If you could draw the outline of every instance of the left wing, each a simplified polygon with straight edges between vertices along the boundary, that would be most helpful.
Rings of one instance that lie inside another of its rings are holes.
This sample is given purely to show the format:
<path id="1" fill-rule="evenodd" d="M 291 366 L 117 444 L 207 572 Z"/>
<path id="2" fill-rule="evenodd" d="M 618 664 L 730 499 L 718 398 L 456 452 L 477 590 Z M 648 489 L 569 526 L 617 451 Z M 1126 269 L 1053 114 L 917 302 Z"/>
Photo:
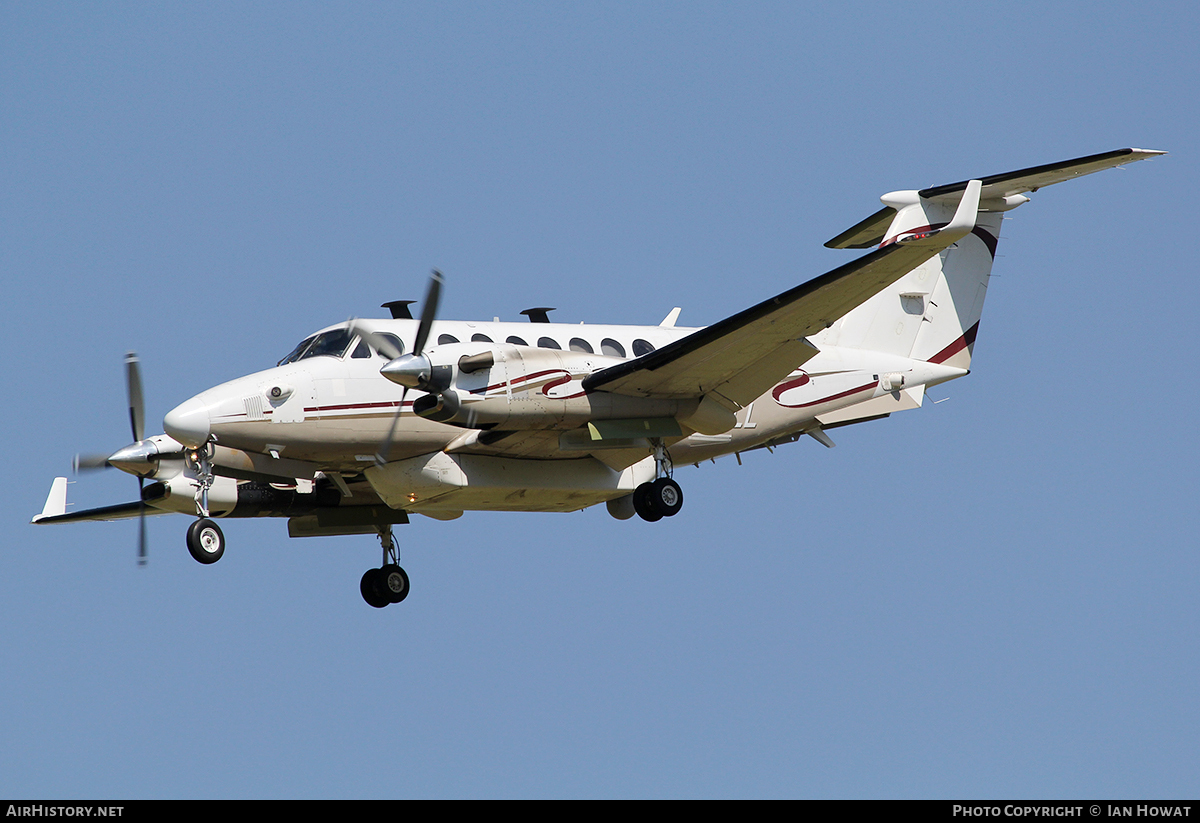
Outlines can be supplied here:
<path id="1" fill-rule="evenodd" d="M 155 494 L 154 489 L 162 484 L 151 484 L 147 489 L 147 495 L 143 500 L 72 512 L 66 512 L 67 477 L 56 477 L 53 483 L 42 512 L 32 518 L 32 523 L 37 524 L 89 521 L 107 521 L 136 518 L 141 515 L 170 514 L 170 511 L 157 508 L 153 505 L 154 501 L 164 498 L 164 494 Z"/>
<path id="2" fill-rule="evenodd" d="M 981 187 L 980 181 L 968 181 L 952 221 L 939 230 L 891 244 L 639 358 L 600 371 L 583 380 L 584 390 L 663 398 L 692 398 L 715 394 L 737 407 L 748 405 L 818 351 L 803 338 L 828 326 L 967 234 L 974 228 Z"/>

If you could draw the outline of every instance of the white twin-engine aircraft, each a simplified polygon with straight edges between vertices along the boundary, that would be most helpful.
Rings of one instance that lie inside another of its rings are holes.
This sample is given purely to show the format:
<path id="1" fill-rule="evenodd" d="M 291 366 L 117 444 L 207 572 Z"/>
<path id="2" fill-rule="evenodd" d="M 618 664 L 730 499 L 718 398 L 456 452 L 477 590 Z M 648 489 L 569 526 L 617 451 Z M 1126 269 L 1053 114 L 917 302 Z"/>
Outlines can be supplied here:
<path id="1" fill-rule="evenodd" d="M 133 443 L 109 456 L 77 457 L 77 468 L 116 467 L 139 478 L 139 502 L 67 513 L 65 477 L 56 478 L 37 524 L 139 517 L 139 558 L 146 560 L 144 515 L 177 512 L 197 517 L 188 530 L 187 547 L 200 563 L 214 563 L 224 554 L 225 540 L 213 517 L 287 517 L 290 537 L 377 533 L 383 548 L 382 564 L 365 572 L 359 590 L 375 608 L 402 601 L 410 589 L 391 530 L 414 513 L 448 521 L 470 510 L 566 512 L 604 503 L 614 518 L 656 520 L 678 514 L 684 499 L 672 467 L 811 437 L 829 448 L 828 430 L 920 406 L 926 388 L 967 374 L 1004 212 L 1020 206 L 1041 187 L 1163 153 L 1130 148 L 968 181 L 882 195 L 883 208 L 825 244 L 833 248 L 878 248 L 849 263 L 705 328 L 677 328 L 678 307 L 656 327 L 549 323 L 547 307 L 525 311 L 531 323 L 448 322 L 435 319 L 442 278 L 434 271 L 420 319 L 412 319 L 405 300 L 388 303 L 393 319 L 346 321 L 305 338 L 276 367 L 205 390 L 164 416 L 165 435 L 144 436 L 141 381 L 136 355 L 125 358 Z"/>

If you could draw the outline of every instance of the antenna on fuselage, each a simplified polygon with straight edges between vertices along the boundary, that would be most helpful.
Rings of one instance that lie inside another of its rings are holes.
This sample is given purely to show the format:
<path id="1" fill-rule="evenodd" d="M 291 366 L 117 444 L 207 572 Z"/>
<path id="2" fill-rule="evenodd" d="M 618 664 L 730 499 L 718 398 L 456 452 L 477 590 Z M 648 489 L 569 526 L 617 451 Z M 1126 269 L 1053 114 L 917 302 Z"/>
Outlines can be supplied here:
<path id="1" fill-rule="evenodd" d="M 532 323 L 550 323 L 548 312 L 556 310 L 554 307 L 537 307 L 524 310 L 520 314 L 527 316 Z"/>
<path id="2" fill-rule="evenodd" d="M 411 300 L 397 300 L 395 301 L 386 302 L 380 306 L 389 309 L 392 319 L 414 319 L 408 306 L 417 301 Z"/>

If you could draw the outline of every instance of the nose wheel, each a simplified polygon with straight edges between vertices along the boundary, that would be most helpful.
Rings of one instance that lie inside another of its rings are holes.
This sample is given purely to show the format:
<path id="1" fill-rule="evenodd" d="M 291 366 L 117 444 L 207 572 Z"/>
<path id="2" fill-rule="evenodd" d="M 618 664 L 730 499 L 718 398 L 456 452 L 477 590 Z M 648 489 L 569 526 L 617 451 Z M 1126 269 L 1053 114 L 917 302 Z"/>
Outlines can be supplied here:
<path id="1" fill-rule="evenodd" d="M 206 518 L 197 519 L 188 529 L 186 541 L 189 552 L 195 560 L 203 564 L 213 564 L 222 558 L 225 548 L 225 541 L 222 531 L 216 523 Z"/>
<path id="2" fill-rule="evenodd" d="M 363 574 L 360 583 L 360 593 L 367 604 L 375 608 L 382 608 L 390 604 L 402 602 L 408 595 L 410 588 L 408 575 L 398 563 L 398 553 L 390 526 L 381 526 L 378 531 L 383 550 L 383 563 L 381 567 L 369 569 Z"/>

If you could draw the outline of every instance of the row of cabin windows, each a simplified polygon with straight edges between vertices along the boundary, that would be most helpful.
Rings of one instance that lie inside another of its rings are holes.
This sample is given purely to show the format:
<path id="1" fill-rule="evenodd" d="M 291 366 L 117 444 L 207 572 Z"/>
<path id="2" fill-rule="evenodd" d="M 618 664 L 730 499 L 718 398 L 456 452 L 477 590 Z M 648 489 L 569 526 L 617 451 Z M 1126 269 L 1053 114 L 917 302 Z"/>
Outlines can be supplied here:
<path id="1" fill-rule="evenodd" d="M 307 338 L 276 365 L 281 365 L 317 356 L 328 356 L 343 357 L 353 337 L 348 329 L 338 329 Z M 626 351 L 621 342 L 605 337 L 601 342 L 601 354 L 618 357 L 626 357 Z M 635 339 L 631 346 L 634 357 L 639 357 L 654 351 L 655 347 L 645 339 Z M 374 352 L 361 337 L 351 356 L 355 359 L 370 359 Z M 576 352 L 595 353 L 589 341 L 576 337 L 569 340 L 569 349 Z M 377 336 L 388 340 L 401 355 L 405 352 L 404 343 L 395 334 L 376 332 Z M 540 337 L 537 342 L 538 347 L 557 350 L 562 348 L 558 341 L 548 337 Z M 441 345 L 460 342 L 454 335 L 441 334 L 437 342 Z M 525 340 L 517 336 L 510 336 L 505 340 L 512 345 L 529 346 Z M 487 335 L 478 333 L 472 336 L 471 342 L 494 343 Z"/>
<path id="2" fill-rule="evenodd" d="M 604 356 L 626 357 L 625 347 L 619 342 L 610 338 L 604 338 L 601 342 L 600 351 Z M 568 346 L 570 351 L 586 353 L 596 353 L 589 341 L 576 337 L 570 339 Z M 632 350 L 635 357 L 650 353 L 656 349 L 652 344 L 642 339 L 635 339 L 632 344 Z M 563 347 L 554 338 L 542 337 L 537 340 L 537 347 L 558 350 Z M 443 334 L 438 337 L 438 345 L 460 342 L 454 335 Z M 526 346 L 530 345 L 522 338 L 514 335 L 506 338 L 506 342 L 515 345 Z M 471 336 L 471 341 L 490 343 L 494 342 L 489 336 L 479 333 Z"/>

